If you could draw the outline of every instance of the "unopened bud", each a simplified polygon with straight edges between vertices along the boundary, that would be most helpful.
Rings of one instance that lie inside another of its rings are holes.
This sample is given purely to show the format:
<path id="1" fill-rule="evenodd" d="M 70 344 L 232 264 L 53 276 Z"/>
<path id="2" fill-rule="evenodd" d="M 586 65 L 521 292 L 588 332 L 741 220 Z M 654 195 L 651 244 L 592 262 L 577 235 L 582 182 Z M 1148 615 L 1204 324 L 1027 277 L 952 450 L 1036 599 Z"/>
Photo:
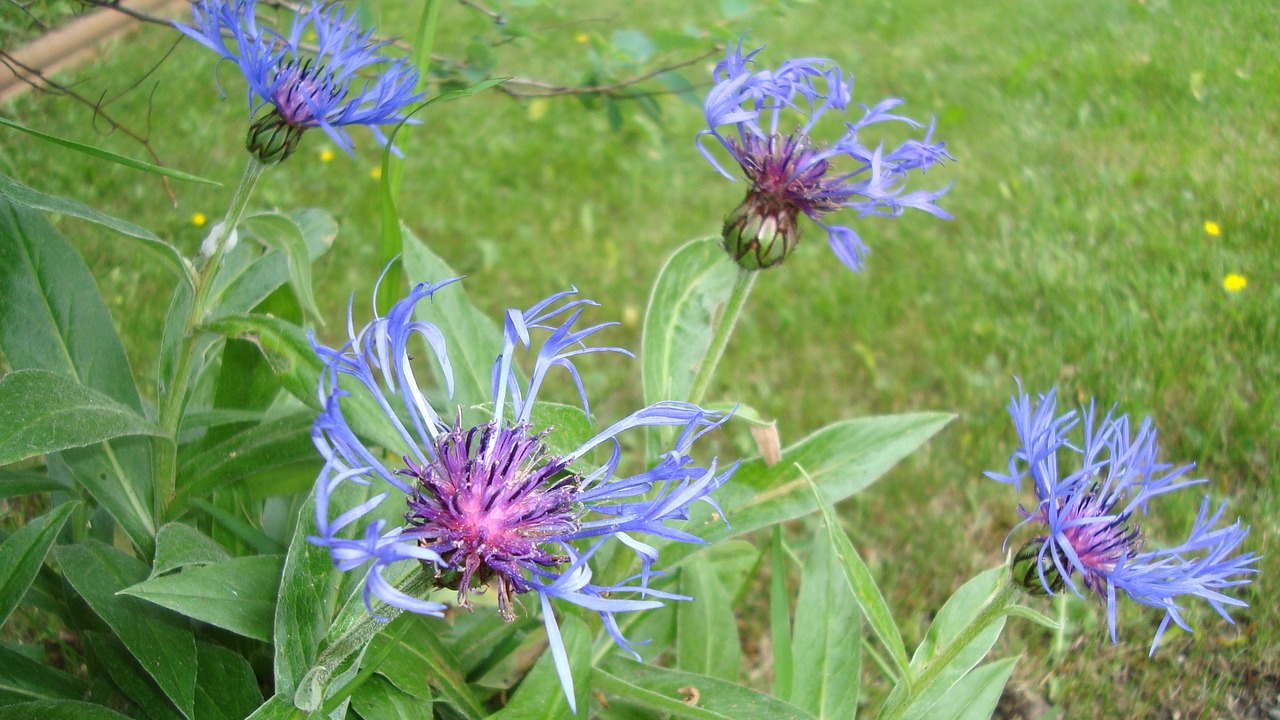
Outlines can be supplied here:
<path id="1" fill-rule="evenodd" d="M 273 164 L 281 162 L 293 153 L 307 128 L 290 124 L 276 109 L 251 124 L 246 140 L 246 147 L 262 164 Z"/>
<path id="2" fill-rule="evenodd" d="M 724 248 L 740 266 L 752 270 L 766 269 L 782 263 L 798 243 L 800 231 L 797 221 L 798 212 L 795 207 L 773 201 L 761 194 L 752 192 L 725 220 L 722 235 Z"/>
<path id="3" fill-rule="evenodd" d="M 1039 554 L 1044 544 L 1044 540 L 1033 540 L 1018 550 L 1010 566 L 1013 582 L 1032 596 L 1048 596 L 1062 591 L 1066 585 L 1050 553 Z"/>

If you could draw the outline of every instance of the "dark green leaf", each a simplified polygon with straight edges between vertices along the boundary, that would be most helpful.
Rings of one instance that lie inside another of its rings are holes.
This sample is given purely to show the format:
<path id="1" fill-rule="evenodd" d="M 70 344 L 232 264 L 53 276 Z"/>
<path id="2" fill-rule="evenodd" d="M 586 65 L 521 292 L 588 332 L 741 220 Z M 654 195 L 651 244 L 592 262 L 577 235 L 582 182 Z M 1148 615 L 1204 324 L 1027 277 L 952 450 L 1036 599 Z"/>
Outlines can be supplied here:
<path id="1" fill-rule="evenodd" d="M 278 554 L 283 553 L 285 549 L 283 545 L 268 535 L 241 516 L 223 509 L 203 500 L 196 500 L 192 504 L 206 513 L 219 525 L 224 529 L 229 531 L 234 537 L 245 542 L 260 554 Z"/>
<path id="2" fill-rule="evenodd" d="M 429 697 L 425 699 L 408 694 L 380 674 L 374 674 L 358 688 L 351 698 L 351 705 L 363 720 L 416 720 L 432 717 L 432 704 Z"/>
<path id="3" fill-rule="evenodd" d="M 307 715 L 295 707 L 291 697 L 287 697 L 284 695 L 278 694 L 271 697 L 254 711 L 246 720 L 299 720 Z"/>
<path id="4" fill-rule="evenodd" d="M 57 507 L 47 514 L 31 521 L 5 540 L 0 547 L 0 626 L 4 623 L 23 598 L 39 571 L 46 555 L 69 516 L 80 505 L 75 502 L 68 502 Z"/>
<path id="5" fill-rule="evenodd" d="M 601 691 L 607 700 L 618 698 L 673 718 L 687 718 L 691 720 L 812 720 L 812 716 L 793 705 L 733 683 L 709 677 L 637 663 L 629 659 L 614 655 L 606 659 L 593 670 L 594 688 Z"/>
<path id="6" fill-rule="evenodd" d="M 115 218 L 73 200 L 43 193 L 28 187 L 0 173 L 0 195 L 11 202 L 34 209 L 76 217 L 106 227 L 124 235 L 142 241 L 140 247 L 152 252 L 169 269 L 188 284 L 194 284 L 194 270 L 189 261 L 172 245 L 145 229 L 127 221 Z"/>
<path id="7" fill-rule="evenodd" d="M 73 489 L 58 480 L 47 475 L 22 471 L 0 471 L 0 500 L 23 495 L 57 491 L 67 491 Z"/>
<path id="8" fill-rule="evenodd" d="M 646 311 L 641 345 L 642 373 L 645 403 L 650 404 L 660 401 L 688 399 L 698 367 L 705 358 L 711 341 L 713 316 L 726 302 L 735 284 L 737 272 L 719 245 L 719 238 L 706 238 L 686 243 L 671 256 L 661 270 L 651 293 Z"/>
<path id="9" fill-rule="evenodd" d="M 461 284 L 452 284 L 418 304 L 415 315 L 420 320 L 430 322 L 438 326 L 449 343 L 448 350 L 454 374 L 455 385 L 453 401 L 460 406 L 478 405 L 492 400 L 491 367 L 502 351 L 502 331 L 490 318 L 472 305 Z M 406 227 L 404 231 L 404 270 L 412 282 L 439 282 L 459 275 L 437 256 Z M 447 418 L 452 413 L 440 413 Z"/>
<path id="10" fill-rule="evenodd" d="M 72 700 L 44 700 L 0 707 L 0 720 L 131 720 L 128 718 L 100 705 Z"/>
<path id="11" fill-rule="evenodd" d="M 0 704 L 17 703 L 42 699 L 78 699 L 86 695 L 87 687 L 83 681 L 69 674 L 62 672 L 0 645 Z"/>
<path id="12" fill-rule="evenodd" d="M 741 652 L 736 623 L 729 595 L 716 576 L 714 569 L 705 555 L 700 555 L 681 569 L 679 593 L 694 599 L 676 605 L 677 626 L 677 667 L 685 671 L 732 681 L 736 680 L 741 658 Z"/>
<path id="13" fill-rule="evenodd" d="M 265 212 L 246 217 L 242 224 L 247 229 L 251 229 L 255 235 L 267 245 L 283 251 L 286 256 L 290 283 L 302 308 L 314 319 L 323 324 L 320 313 L 315 303 L 311 272 L 311 259 L 302 229 L 294 219 L 281 213 Z"/>
<path id="14" fill-rule="evenodd" d="M 790 701 L 823 720 L 852 718 L 856 713 L 860 688 L 862 619 L 837 557 L 831 552 L 831 544 L 824 529 L 815 539 L 803 572 L 796 607 L 793 652 L 798 662 Z"/>
<path id="15" fill-rule="evenodd" d="M 93 278 L 80 256 L 52 227 L 42 215 L 0 198 L 0 298 L 0 346 L 13 370 L 38 369 L 62 374 L 142 414 L 143 409 L 122 345 Z M 99 445 L 63 452 L 67 470 L 117 521 L 139 548 L 149 549 L 155 529 L 150 514 L 151 480 L 149 443 L 144 438 L 122 438 Z"/>
<path id="16" fill-rule="evenodd" d="M 194 527 L 181 522 L 171 522 L 161 527 L 156 539 L 156 552 L 149 577 L 156 577 L 172 570 L 190 565 L 214 563 L 230 559 L 230 555 L 224 548 Z"/>
<path id="17" fill-rule="evenodd" d="M 11 372 L 0 378 L 0 465 L 63 450 L 95 444 L 118 437 L 133 435 L 160 435 L 160 430 L 127 406 L 80 384 L 68 376 L 44 370 L 30 369 Z"/>
<path id="18" fill-rule="evenodd" d="M 493 720 L 558 720 L 573 716 L 557 673 L 551 651 L 548 649 L 520 685 L 512 699 L 502 711 L 492 716 Z M 558 622 L 574 687 L 574 695 L 578 713 L 585 717 L 588 712 L 589 692 L 591 685 L 591 636 L 585 624 L 575 616 L 566 616 Z"/>
<path id="19" fill-rule="evenodd" d="M 116 594 L 121 590 L 144 579 L 148 568 L 136 559 L 95 540 L 77 545 L 59 546 L 57 557 L 66 578 L 94 612 L 104 620 L 170 699 L 187 718 L 194 720 L 194 701 L 197 666 L 195 641 L 188 623 L 179 616 L 132 597 Z"/>
<path id="20" fill-rule="evenodd" d="M 254 639 L 270 642 L 275 606 L 283 559 L 279 556 L 250 556 L 188 568 L 178 573 L 152 578 L 128 587 L 121 592 L 162 606 L 188 616 Z"/>
<path id="21" fill-rule="evenodd" d="M 436 690 L 435 697 L 437 702 L 447 702 L 462 716 L 471 720 L 477 720 L 488 715 L 462 674 L 457 660 L 440 640 L 436 619 L 406 613 L 395 622 L 408 623 L 412 625 L 402 637 L 394 657 L 396 672 L 402 675 L 414 675 L 427 679 Z M 391 637 L 390 633 L 384 632 L 375 636 L 369 647 L 369 652 L 376 654 Z"/>
<path id="22" fill-rule="evenodd" d="M 315 412 L 303 411 L 273 421 L 244 429 L 211 446 L 198 448 L 196 453 L 191 455 L 180 453 L 178 475 L 181 481 L 172 504 L 175 513 L 179 513 L 195 499 L 203 496 L 216 489 L 231 487 L 248 475 L 308 460 L 321 460 L 310 437 L 310 429 L 315 420 Z"/>
<path id="23" fill-rule="evenodd" d="M 159 687 L 123 645 L 110 634 L 90 631 L 86 635 L 86 646 L 97 666 L 104 669 L 118 689 L 143 711 L 150 720 L 181 720 L 181 715 Z M 97 668 L 90 664 L 91 677 Z"/>
<path id="24" fill-rule="evenodd" d="M 222 647 L 201 642 L 197 646 L 199 665 L 196 694 L 196 713 L 199 720 L 241 720 L 254 711 L 263 701 L 250 663 L 237 653 Z"/>
<path id="25" fill-rule="evenodd" d="M 4 118 L 0 118 L 0 124 L 31 135 L 51 143 L 64 147 L 104 160 L 130 168 L 187 181 L 212 185 L 221 185 L 215 181 L 180 171 L 166 168 L 123 156 L 103 149 L 50 135 L 40 132 Z"/>
<path id="26" fill-rule="evenodd" d="M 343 575 L 335 568 L 328 549 L 308 542 L 306 536 L 318 534 L 315 518 L 314 495 L 310 495 L 299 512 L 299 519 L 286 555 L 274 617 L 274 674 L 276 691 L 292 698 L 299 684 L 316 660 L 320 643 L 328 631 L 334 611 L 336 593 Z"/>

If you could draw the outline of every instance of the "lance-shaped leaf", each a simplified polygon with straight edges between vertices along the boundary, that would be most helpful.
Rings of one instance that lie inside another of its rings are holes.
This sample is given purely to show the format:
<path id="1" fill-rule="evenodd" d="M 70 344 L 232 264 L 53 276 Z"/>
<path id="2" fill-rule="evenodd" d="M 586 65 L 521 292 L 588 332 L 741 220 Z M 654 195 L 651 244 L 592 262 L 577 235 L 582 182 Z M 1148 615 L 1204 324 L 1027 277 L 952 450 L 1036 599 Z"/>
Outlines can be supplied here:
<path id="1" fill-rule="evenodd" d="M 129 718 L 101 705 L 74 700 L 44 700 L 0 707 L 0 720 L 130 720 Z"/>
<path id="2" fill-rule="evenodd" d="M 182 614 L 257 640 L 270 641 L 282 563 L 282 557 L 259 555 L 232 559 L 185 569 L 178 573 L 151 578 L 125 588 L 121 593 L 143 599 Z"/>
<path id="3" fill-rule="evenodd" d="M 67 376 L 44 370 L 29 369 L 11 372 L 0 378 L 0 465 L 54 452 L 96 444 L 114 438 L 133 435 L 161 435 L 160 430 L 129 407 L 79 383 Z"/>
<path id="4" fill-rule="evenodd" d="M 862 619 L 858 606 L 844 577 L 840 563 L 824 530 L 815 539 L 804 567 L 796 606 L 793 656 L 797 661 L 790 701 L 824 720 L 851 718 L 856 714 L 860 688 Z"/>
<path id="5" fill-rule="evenodd" d="M 311 318 L 319 320 L 321 316 L 315 302 L 308 245 L 301 226 L 292 218 L 281 213 L 265 212 L 247 216 L 242 224 L 270 247 L 282 250 L 286 256 L 290 284 L 302 308 Z"/>
<path id="6" fill-rule="evenodd" d="M 83 697 L 87 689 L 85 683 L 81 680 L 4 646 L 0 646 L 0 704 L 18 703 L 35 700 L 50 699 L 77 699 Z"/>
<path id="7" fill-rule="evenodd" d="M 552 652 L 547 650 L 521 683 L 513 698 L 502 711 L 491 717 L 495 720 L 555 720 L 573 716 L 556 671 Z M 587 717 L 591 670 L 590 656 L 591 642 L 590 634 L 585 624 L 576 616 L 566 616 L 558 622 L 573 683 L 578 716 Z"/>
<path id="8" fill-rule="evenodd" d="M 593 689 L 598 690 L 608 702 L 624 702 L 667 717 L 694 720 L 813 720 L 813 716 L 790 704 L 734 683 L 700 675 L 643 664 L 615 655 L 603 661 L 593 671 Z"/>
<path id="9" fill-rule="evenodd" d="M 4 541 L 0 548 L 0 626 L 4 623 L 26 593 L 38 573 L 46 555 L 69 516 L 79 506 L 74 501 L 60 505 L 42 517 L 32 520 Z"/>
<path id="10" fill-rule="evenodd" d="M 682 670 L 732 681 L 737 678 L 741 657 L 740 644 L 731 600 L 706 556 L 701 554 L 680 571 L 679 593 L 694 599 L 690 602 L 681 602 L 676 607 L 677 629 L 677 666 Z"/>

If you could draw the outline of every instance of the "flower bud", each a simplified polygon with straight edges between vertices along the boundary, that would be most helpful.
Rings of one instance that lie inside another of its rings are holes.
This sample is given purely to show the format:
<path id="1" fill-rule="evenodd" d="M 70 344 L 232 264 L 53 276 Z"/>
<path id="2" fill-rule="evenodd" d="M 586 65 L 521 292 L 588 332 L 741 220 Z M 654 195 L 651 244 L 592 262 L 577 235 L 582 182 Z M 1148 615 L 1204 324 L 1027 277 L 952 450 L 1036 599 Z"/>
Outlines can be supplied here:
<path id="1" fill-rule="evenodd" d="M 1010 566 L 1013 582 L 1032 596 L 1046 596 L 1058 593 L 1064 589 L 1066 583 L 1048 551 L 1041 557 L 1040 551 L 1044 544 L 1043 539 L 1030 541 L 1016 553 Z M 1040 576 L 1043 570 L 1043 582 Z"/>
<path id="2" fill-rule="evenodd" d="M 747 197 L 726 219 L 722 231 L 723 247 L 741 267 L 751 270 L 766 269 L 782 263 L 798 243 L 800 231 L 797 221 L 797 208 L 773 200 L 759 193 L 751 192 Z"/>
<path id="3" fill-rule="evenodd" d="M 278 110 L 273 110 L 252 124 L 246 139 L 246 148 L 263 164 L 273 164 L 281 162 L 293 153 L 307 127 L 290 124 Z"/>

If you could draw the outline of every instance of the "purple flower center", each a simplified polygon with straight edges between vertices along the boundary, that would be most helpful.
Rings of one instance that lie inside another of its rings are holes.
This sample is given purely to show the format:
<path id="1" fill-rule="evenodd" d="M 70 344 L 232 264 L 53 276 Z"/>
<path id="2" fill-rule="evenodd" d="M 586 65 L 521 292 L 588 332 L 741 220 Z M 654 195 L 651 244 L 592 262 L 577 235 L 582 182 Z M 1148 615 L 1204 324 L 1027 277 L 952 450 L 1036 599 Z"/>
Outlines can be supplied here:
<path id="1" fill-rule="evenodd" d="M 825 177 L 831 165 L 822 155 L 822 150 L 812 145 L 801 131 L 784 137 L 774 134 L 765 139 L 749 133 L 745 135 L 741 144 L 732 140 L 734 153 L 752 186 L 748 196 L 755 199 L 757 205 L 775 208 L 782 206 L 794 208 L 815 219 L 824 214 L 840 209 L 852 193 L 843 185 L 844 177 Z"/>
<path id="2" fill-rule="evenodd" d="M 1111 514 L 1117 498 L 1112 497 L 1109 502 L 1102 498 L 1096 485 L 1088 491 L 1074 494 L 1063 509 L 1062 521 L 1065 526 L 1062 532 L 1070 546 L 1076 553 L 1085 569 L 1082 573 L 1084 585 L 1096 593 L 1105 596 L 1107 578 L 1125 558 L 1131 558 L 1142 551 L 1144 540 L 1139 524 L 1130 525 L 1131 513 Z"/>
<path id="3" fill-rule="evenodd" d="M 435 551 L 447 565 L 446 571 L 437 570 L 437 585 L 457 590 L 459 604 L 471 609 L 470 594 L 482 594 L 491 580 L 497 585 L 499 613 L 508 621 L 513 620 L 512 593 L 524 593 L 533 588 L 523 572 L 535 572 L 537 567 L 556 567 L 569 559 L 543 547 L 544 541 L 574 533 L 579 527 L 576 499 L 579 493 L 578 476 L 566 470 L 567 461 L 547 455 L 542 433 L 530 436 L 528 426 L 502 427 L 493 422 L 465 429 L 459 423 L 435 441 L 435 460 L 421 466 L 405 456 L 406 468 L 396 473 L 416 479 L 405 516 L 420 546 Z"/>
<path id="4" fill-rule="evenodd" d="M 316 127 L 318 123 L 314 109 L 324 107 L 329 103 L 338 100 L 341 91 L 332 85 L 330 75 L 323 66 L 317 66 L 309 59 L 301 64 L 293 62 L 283 66 L 275 76 L 275 88 L 270 99 L 285 122 L 293 127 Z"/>

